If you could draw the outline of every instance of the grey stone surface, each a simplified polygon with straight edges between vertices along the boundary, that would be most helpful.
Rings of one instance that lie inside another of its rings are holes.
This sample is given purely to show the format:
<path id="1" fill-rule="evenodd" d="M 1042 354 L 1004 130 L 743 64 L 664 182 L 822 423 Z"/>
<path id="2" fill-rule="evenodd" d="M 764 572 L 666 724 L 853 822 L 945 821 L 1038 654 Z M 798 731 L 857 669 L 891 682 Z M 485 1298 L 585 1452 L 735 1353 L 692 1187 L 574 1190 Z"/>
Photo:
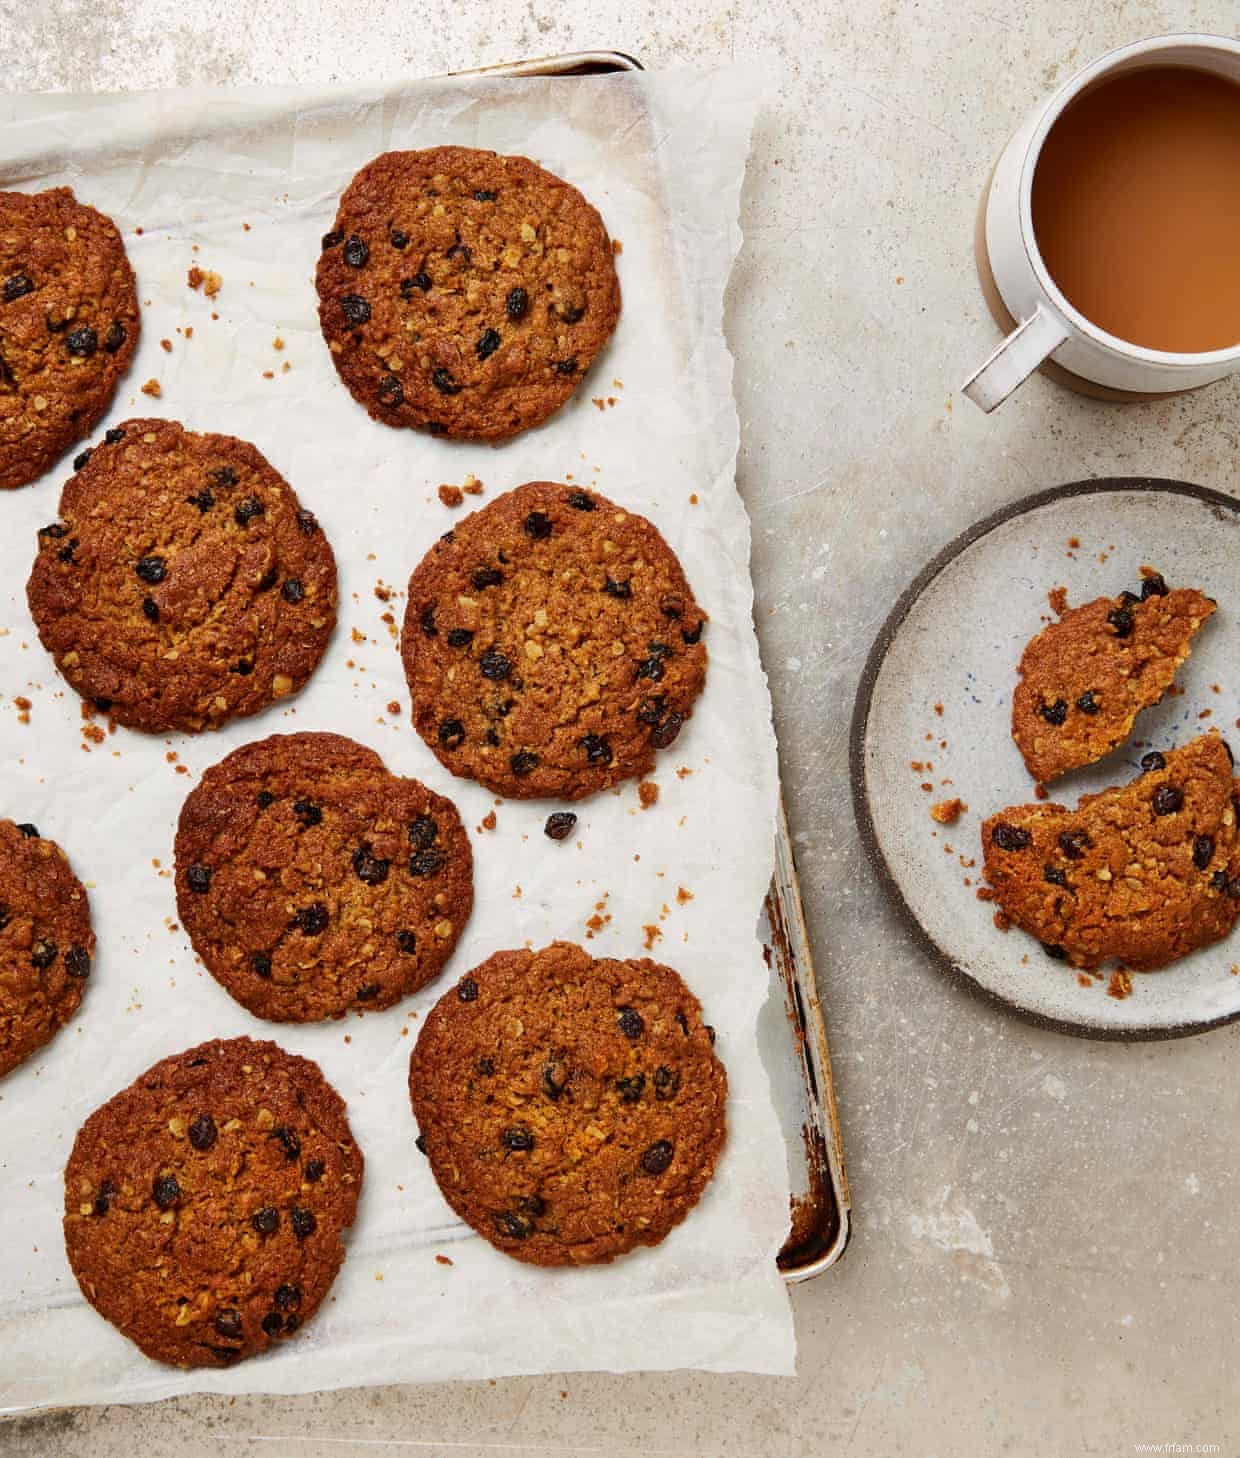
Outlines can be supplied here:
<path id="1" fill-rule="evenodd" d="M 1224 1454 L 1240 1443 L 1235 1397 L 1238 1174 L 1231 1143 L 1240 1108 L 1235 1029 L 1164 1045 L 1094 1045 L 1034 1030 L 948 984 L 910 944 L 859 855 L 847 784 L 847 719 L 865 651 L 894 598 L 929 555 L 981 514 L 1043 486 L 1091 475 L 1164 474 L 1232 490 L 1240 399 L 1236 381 L 1170 402 L 1120 408 L 1091 403 L 1036 379 L 991 420 L 956 395 L 956 385 L 995 342 L 969 253 L 976 201 L 994 156 L 1025 110 L 1075 67 L 1113 44 L 1170 29 L 1234 32 L 1235 0 L 877 0 L 621 6 L 594 0 L 437 6 L 362 1 L 234 7 L 212 0 L 76 0 L 56 6 L 0 0 L 0 83 L 6 91 L 328 79 L 433 72 L 586 47 L 619 46 L 655 66 L 763 60 L 773 76 L 744 198 L 745 248 L 731 288 L 729 316 L 743 431 L 740 483 L 753 518 L 759 625 L 775 700 L 785 779 L 833 1044 L 857 1214 L 856 1242 L 840 1268 L 795 1294 L 801 1353 L 797 1379 L 575 1376 L 328 1394 L 302 1399 L 190 1399 L 147 1409 L 73 1412 L 0 1424 L 0 1454 L 257 1455 L 346 1458 L 382 1452 L 481 1455 L 720 1455 L 1129 1453 L 1141 1442 L 1217 1443 Z"/>

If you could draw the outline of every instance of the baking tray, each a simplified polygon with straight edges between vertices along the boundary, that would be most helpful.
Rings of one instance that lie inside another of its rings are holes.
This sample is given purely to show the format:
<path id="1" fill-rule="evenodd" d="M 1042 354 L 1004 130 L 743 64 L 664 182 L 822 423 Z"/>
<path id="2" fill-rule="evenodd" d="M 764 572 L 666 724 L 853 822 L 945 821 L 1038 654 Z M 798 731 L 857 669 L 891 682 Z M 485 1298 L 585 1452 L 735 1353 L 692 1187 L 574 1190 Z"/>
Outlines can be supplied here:
<path id="1" fill-rule="evenodd" d="M 791 1223 L 788 1237 L 776 1260 L 786 1283 L 798 1283 L 818 1276 L 841 1259 L 851 1234 L 851 1208 L 829 1051 L 786 814 L 781 800 L 777 818 L 774 874 L 759 919 L 758 931 L 772 983 L 772 995 L 759 1023 L 759 1041 L 787 1146 L 791 1189 Z M 450 74 L 525 77 L 594 75 L 645 69 L 637 58 L 618 50 L 577 52 L 499 64 Z"/>

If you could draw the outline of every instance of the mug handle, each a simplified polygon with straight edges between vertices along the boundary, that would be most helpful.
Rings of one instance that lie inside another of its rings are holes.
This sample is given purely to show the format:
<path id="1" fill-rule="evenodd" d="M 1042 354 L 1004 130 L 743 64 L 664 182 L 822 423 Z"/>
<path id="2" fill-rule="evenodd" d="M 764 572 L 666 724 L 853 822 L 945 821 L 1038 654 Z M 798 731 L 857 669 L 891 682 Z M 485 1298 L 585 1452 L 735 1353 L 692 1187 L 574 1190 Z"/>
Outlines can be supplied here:
<path id="1" fill-rule="evenodd" d="M 1069 337 L 1069 331 L 1059 319 L 1039 303 L 1032 314 L 1017 326 L 982 365 L 962 386 L 963 394 L 989 414 L 1000 404 Z"/>

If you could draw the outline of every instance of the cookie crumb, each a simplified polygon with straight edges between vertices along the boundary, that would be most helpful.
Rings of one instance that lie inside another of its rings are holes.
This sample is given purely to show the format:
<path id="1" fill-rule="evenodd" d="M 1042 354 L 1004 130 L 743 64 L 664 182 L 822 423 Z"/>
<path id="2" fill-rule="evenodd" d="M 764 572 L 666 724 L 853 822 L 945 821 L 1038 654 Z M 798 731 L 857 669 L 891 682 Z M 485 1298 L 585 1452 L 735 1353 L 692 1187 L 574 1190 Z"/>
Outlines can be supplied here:
<path id="1" fill-rule="evenodd" d="M 156 398 L 162 398 L 162 387 L 157 379 L 151 378 L 140 387 L 141 393 Z"/>
<path id="2" fill-rule="evenodd" d="M 1126 968 L 1118 968 L 1111 975 L 1107 989 L 1107 995 L 1120 1001 L 1128 998 L 1132 992 L 1132 977 Z"/>
<path id="3" fill-rule="evenodd" d="M 968 807 L 957 797 L 934 803 L 930 808 L 930 816 L 936 822 L 943 825 L 951 825 L 956 823 Z"/>
<path id="4" fill-rule="evenodd" d="M 277 351 L 282 351 L 285 347 L 285 342 L 282 337 L 276 336 L 272 341 L 272 348 Z"/>
<path id="5" fill-rule="evenodd" d="M 695 898 L 692 892 L 683 887 L 677 887 L 676 899 L 679 904 L 683 905 Z"/>
<path id="6" fill-rule="evenodd" d="M 641 808 L 646 811 L 657 803 L 659 796 L 659 788 L 658 783 L 650 780 L 642 780 L 638 786 L 638 796 Z"/>
<path id="7" fill-rule="evenodd" d="M 497 825 L 497 817 L 493 808 L 481 819 L 481 828 L 488 831 L 494 831 Z"/>
<path id="8" fill-rule="evenodd" d="M 160 346 L 166 353 L 171 353 L 173 348 L 171 340 L 167 338 L 162 338 L 160 341 Z"/>
<path id="9" fill-rule="evenodd" d="M 437 490 L 438 498 L 443 505 L 450 508 L 459 507 L 463 501 L 463 493 L 460 487 L 446 483 L 439 485 Z"/>
<path id="10" fill-rule="evenodd" d="M 19 695 L 14 697 L 14 702 L 18 710 L 18 721 L 27 725 L 30 721 L 30 711 L 32 708 L 32 701 L 28 698 Z"/>
<path id="11" fill-rule="evenodd" d="M 193 290 L 201 290 L 207 298 L 214 298 L 219 292 L 223 281 L 221 275 L 213 270 L 204 270 L 193 264 L 188 271 L 187 278 L 188 286 Z"/>
<path id="12" fill-rule="evenodd" d="M 445 1255 L 437 1253 L 435 1257 L 436 1262 L 443 1266 L 451 1267 L 455 1264 L 450 1258 Z"/>
<path id="13" fill-rule="evenodd" d="M 398 700 L 392 700 L 385 706 L 388 713 L 394 716 L 400 713 L 401 706 Z"/>
<path id="14" fill-rule="evenodd" d="M 1057 586 L 1049 591 L 1047 595 L 1049 604 L 1053 612 L 1058 616 L 1062 616 L 1068 609 L 1068 594 L 1065 586 Z"/>
<path id="15" fill-rule="evenodd" d="M 461 488 L 464 493 L 470 495 L 479 495 L 483 493 L 484 485 L 482 481 L 471 474 L 467 474 Z"/>
<path id="16" fill-rule="evenodd" d="M 656 924 L 645 924 L 642 929 L 644 933 L 644 946 L 647 951 L 652 951 L 656 941 L 662 938 L 662 931 Z"/>

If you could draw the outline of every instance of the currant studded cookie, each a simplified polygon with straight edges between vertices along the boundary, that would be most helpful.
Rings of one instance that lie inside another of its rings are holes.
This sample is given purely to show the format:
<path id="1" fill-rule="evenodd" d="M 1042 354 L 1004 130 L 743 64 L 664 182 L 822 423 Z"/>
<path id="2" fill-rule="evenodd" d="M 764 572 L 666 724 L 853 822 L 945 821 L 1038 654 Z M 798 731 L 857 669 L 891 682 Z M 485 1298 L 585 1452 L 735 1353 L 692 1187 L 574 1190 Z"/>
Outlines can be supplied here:
<path id="1" fill-rule="evenodd" d="M 240 748 L 207 771 L 184 803 L 176 838 L 176 882 L 179 917 L 207 968 L 234 998 L 259 1017 L 301 1023 L 389 1007 L 438 975 L 461 935 L 473 903 L 472 856 L 468 836 L 452 803 L 416 781 L 391 774 L 376 753 L 342 736 L 320 733 L 273 736 Z"/>
<path id="2" fill-rule="evenodd" d="M 606 1262 L 635 1247 L 656 1245 L 688 1215 L 711 1178 L 725 1139 L 727 1080 L 697 1000 L 674 970 L 647 960 L 593 959 L 577 945 L 559 942 L 540 950 L 500 951 L 464 977 L 431 1009 L 410 1060 L 410 1093 L 422 1147 L 441 1190 L 455 1212 L 497 1248 L 520 1260 L 547 1266 Z"/>
<path id="3" fill-rule="evenodd" d="M 76 474 L 64 485 L 59 519 L 42 529 L 26 595 L 40 637 L 73 689 L 124 725 L 152 733 L 216 728 L 230 719 L 252 714 L 302 688 L 324 654 L 337 616 L 335 557 L 316 519 L 255 447 L 234 437 L 189 432 L 173 420 L 130 420 L 108 431 L 102 443 L 78 457 Z"/>
<path id="4" fill-rule="evenodd" d="M 95 943 L 87 894 L 58 845 L 41 837 L 35 825 L 0 820 L 0 1078 L 48 1043 L 77 1010 L 90 972 Z"/>
<path id="5" fill-rule="evenodd" d="M 0 192 L 0 488 L 20 487 L 42 475 L 72 445 L 87 436 L 107 410 L 139 340 L 140 316 L 134 276 L 118 229 L 111 219 L 77 200 L 70 188 L 62 187 L 38 193 Z"/>
<path id="6" fill-rule="evenodd" d="M 541 423 L 568 400 L 616 326 L 621 300 L 610 238 L 598 213 L 574 187 L 522 157 L 449 146 L 382 154 L 358 173 L 342 196 L 333 229 L 325 236 L 317 271 L 320 324 L 334 363 L 349 392 L 377 420 L 449 437 L 499 441 Z"/>
<path id="7" fill-rule="evenodd" d="M 505 494 L 467 518 L 437 542 L 411 576 L 401 648 L 418 732 L 447 768 L 505 796 L 579 798 L 652 769 L 657 751 L 671 747 L 681 732 L 705 683 L 707 654 L 702 638 L 706 616 L 698 606 L 675 555 L 652 523 L 587 490 L 538 481 Z"/>
<path id="8" fill-rule="evenodd" d="M 1169 589 L 1161 576 L 1151 572 L 1143 578 L 1140 595 L 1126 591 L 1117 598 L 1102 598 L 1067 611 L 1030 641 L 1022 654 L 1012 710 L 1012 734 L 1031 775 L 1041 783 L 1101 758 L 1128 738 L 1139 711 L 1161 701 L 1191 650 L 1192 637 L 1215 611 L 1215 603 L 1194 588 Z"/>
<path id="9" fill-rule="evenodd" d="M 343 1235 L 355 1218 L 364 1162 L 348 1125 L 344 1103 L 313 1062 L 286 1053 L 273 1043 L 238 1038 L 208 1042 L 158 1063 L 88 1117 L 76 1138 L 65 1172 L 64 1236 L 70 1264 L 86 1299 L 151 1359 L 184 1367 L 224 1367 L 286 1341 L 311 1319 L 328 1293 L 345 1254 Z"/>
<path id="10" fill-rule="evenodd" d="M 1076 811 L 1047 801 L 1009 808 L 986 820 L 982 830 L 985 873 L 1001 909 L 1011 922 L 1038 939 L 1050 955 L 1092 969 L 1115 957 L 1134 970 L 1156 969 L 1229 934 L 1240 913 L 1240 848 L 1237 844 L 1236 785 L 1229 748 L 1217 733 L 1210 733 L 1175 751 L 1146 753 L 1139 778 L 1126 785 L 1083 797 Z"/>

